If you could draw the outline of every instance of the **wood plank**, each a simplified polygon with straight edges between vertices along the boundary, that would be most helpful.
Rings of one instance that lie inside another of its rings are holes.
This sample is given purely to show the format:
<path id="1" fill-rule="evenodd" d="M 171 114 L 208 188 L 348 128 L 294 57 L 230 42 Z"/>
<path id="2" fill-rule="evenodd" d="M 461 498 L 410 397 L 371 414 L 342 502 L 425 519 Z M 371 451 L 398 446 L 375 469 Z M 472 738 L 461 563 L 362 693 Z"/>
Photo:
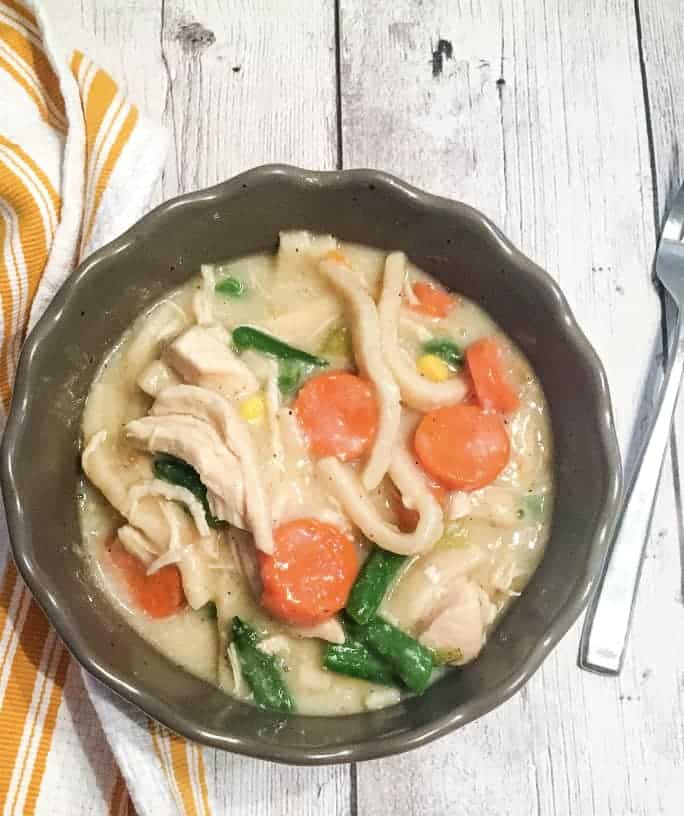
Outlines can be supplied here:
<path id="1" fill-rule="evenodd" d="M 659 345 L 659 303 L 649 278 L 654 239 L 649 153 L 633 4 L 620 0 L 570 2 L 566 0 L 502 4 L 494 0 L 402 2 L 375 8 L 371 15 L 362 0 L 341 0 L 343 166 L 377 166 L 433 191 L 463 199 L 487 212 L 521 248 L 559 279 L 582 325 L 604 361 L 610 380 L 623 452 L 638 423 L 636 405 Z M 404 757 L 358 766 L 359 813 L 490 813 L 672 814 L 679 810 L 684 783 L 676 768 L 682 760 L 681 699 L 683 610 L 677 599 L 676 511 L 669 463 L 657 508 L 629 657 L 620 681 L 588 675 L 575 668 L 578 626 L 567 636 L 524 691 L 492 714 L 446 739 Z M 668 620 L 668 647 L 655 635 Z"/>
<path id="2" fill-rule="evenodd" d="M 84 28 L 91 55 L 115 74 L 149 118 L 166 125 L 173 134 L 173 144 L 157 199 L 212 184 L 249 167 L 270 161 L 281 161 L 324 169 L 334 167 L 337 153 L 334 15 L 333 0 L 293 0 L 287 4 L 287 14 L 278 0 L 219 2 L 215 0 L 117 0 L 105 4 L 94 0 L 82 0 L 79 8 L 60 4 L 60 30 Z M 299 816 L 348 813 L 350 809 L 349 767 L 307 769 L 278 766 L 224 753 L 206 751 L 205 762 L 214 814 Z"/>
<path id="3" fill-rule="evenodd" d="M 166 117 L 175 140 L 177 190 L 183 191 L 213 184 L 251 166 L 280 161 L 324 169 L 334 167 L 337 152 L 334 16 L 333 1 L 299 0 L 287 4 L 287 14 L 279 0 L 197 0 L 165 0 L 162 36 L 163 54 L 169 82 Z M 165 194 L 172 184 L 170 171 L 165 186 Z"/>

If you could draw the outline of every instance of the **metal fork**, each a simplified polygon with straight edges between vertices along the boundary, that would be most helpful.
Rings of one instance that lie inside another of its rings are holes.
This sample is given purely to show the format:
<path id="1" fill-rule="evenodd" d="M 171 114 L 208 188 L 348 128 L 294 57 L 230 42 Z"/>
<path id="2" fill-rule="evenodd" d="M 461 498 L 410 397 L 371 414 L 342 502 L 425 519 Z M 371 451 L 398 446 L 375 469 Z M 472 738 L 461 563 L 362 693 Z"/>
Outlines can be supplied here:
<path id="1" fill-rule="evenodd" d="M 675 198 L 662 232 L 656 256 L 656 275 L 675 304 L 677 313 L 669 349 L 662 388 L 650 428 L 638 457 L 634 476 L 628 490 L 607 563 L 599 587 L 594 596 L 585 620 L 580 646 L 579 665 L 583 669 L 611 675 L 619 674 L 623 662 L 646 542 L 648 538 L 661 471 L 670 435 L 671 425 L 684 366 L 684 343 L 682 317 L 684 300 L 684 185 Z"/>

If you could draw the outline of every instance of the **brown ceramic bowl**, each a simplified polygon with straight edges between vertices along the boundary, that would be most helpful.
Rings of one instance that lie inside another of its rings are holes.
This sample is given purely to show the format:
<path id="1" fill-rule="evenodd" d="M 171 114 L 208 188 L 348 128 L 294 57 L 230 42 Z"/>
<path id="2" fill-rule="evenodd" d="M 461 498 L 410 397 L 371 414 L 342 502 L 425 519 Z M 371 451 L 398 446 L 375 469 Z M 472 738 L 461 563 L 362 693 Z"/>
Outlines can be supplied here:
<path id="1" fill-rule="evenodd" d="M 547 274 L 515 249 L 490 221 L 468 206 L 421 192 L 397 179 L 375 171 L 312 172 L 284 166 L 267 166 L 250 171 L 210 189 L 177 198 L 158 207 L 123 235 L 83 262 L 58 293 L 23 348 L 2 453 L 2 483 L 14 556 L 25 581 L 74 656 L 91 674 L 164 725 L 197 742 L 261 758 L 291 763 L 316 764 L 374 758 L 417 747 L 489 712 L 522 687 L 584 608 L 605 555 L 620 493 L 620 465 L 605 374 L 597 356 L 578 327 L 561 292 Z M 553 527 L 546 554 L 522 597 L 514 604 L 476 661 L 446 676 L 425 694 L 381 711 L 331 718 L 280 715 L 239 703 L 174 665 L 133 632 L 116 614 L 90 579 L 76 551 L 80 536 L 76 499 L 82 408 L 98 364 L 138 314 L 166 292 L 196 274 L 201 263 L 275 249 L 279 230 L 305 228 L 388 250 L 401 249 L 419 266 L 452 288 L 481 303 L 527 355 L 540 376 L 551 407 L 555 447 L 556 500 Z"/>

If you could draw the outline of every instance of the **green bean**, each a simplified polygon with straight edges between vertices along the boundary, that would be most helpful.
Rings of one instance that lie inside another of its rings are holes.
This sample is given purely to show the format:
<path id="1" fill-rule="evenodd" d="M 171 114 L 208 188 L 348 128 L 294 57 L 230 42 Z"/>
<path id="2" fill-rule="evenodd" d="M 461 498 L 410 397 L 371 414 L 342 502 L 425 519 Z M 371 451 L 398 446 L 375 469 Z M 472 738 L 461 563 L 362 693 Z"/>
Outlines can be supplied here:
<path id="1" fill-rule="evenodd" d="M 295 703 L 282 678 L 275 656 L 265 654 L 258 649 L 258 636 L 255 630 L 236 616 L 232 621 L 232 635 L 237 651 L 243 675 L 253 694 L 255 702 L 258 706 L 286 713 L 293 712 L 295 708 Z"/>
<path id="2" fill-rule="evenodd" d="M 236 299 L 242 297 L 246 291 L 245 283 L 241 280 L 231 276 L 227 276 L 218 281 L 215 285 L 215 292 L 226 297 Z"/>
<path id="3" fill-rule="evenodd" d="M 291 394 L 298 390 L 304 380 L 308 377 L 314 366 L 302 362 L 298 360 L 286 359 L 280 359 L 278 365 L 278 386 L 280 391 L 284 394 Z"/>
<path id="4" fill-rule="evenodd" d="M 314 366 L 323 367 L 328 366 L 328 360 L 315 356 L 292 346 L 276 338 L 250 326 L 238 326 L 232 332 L 233 345 L 240 351 L 251 349 L 277 358 L 281 360 L 296 360 Z"/>
<path id="5" fill-rule="evenodd" d="M 461 367 L 463 360 L 463 352 L 449 337 L 435 337 L 423 344 L 422 351 L 427 354 L 432 354 L 439 357 L 450 366 L 455 369 Z"/>
<path id="6" fill-rule="evenodd" d="M 199 500 L 203 507 L 207 521 L 210 527 L 217 528 L 223 527 L 226 523 L 212 515 L 207 498 L 207 489 L 201 480 L 198 473 L 190 464 L 179 458 L 168 454 L 158 454 L 153 461 L 153 470 L 156 477 L 166 482 L 186 488 Z"/>
<path id="7" fill-rule="evenodd" d="M 368 623 L 376 613 L 386 592 L 398 570 L 405 561 L 406 557 L 389 552 L 377 547 L 366 560 L 353 585 L 346 606 L 346 611 L 357 623 L 362 624 Z"/>
<path id="8" fill-rule="evenodd" d="M 344 644 L 332 644 L 327 647 L 324 657 L 323 665 L 327 670 L 340 674 L 358 678 L 383 685 L 396 686 L 397 682 L 389 665 L 379 657 L 373 654 L 361 643 L 348 638 Z"/>
<path id="9" fill-rule="evenodd" d="M 365 625 L 348 624 L 348 631 L 352 638 L 357 639 L 386 661 L 409 689 L 417 693 L 422 693 L 428 687 L 433 667 L 433 657 L 431 651 L 403 631 L 381 619 L 376 617 Z"/>

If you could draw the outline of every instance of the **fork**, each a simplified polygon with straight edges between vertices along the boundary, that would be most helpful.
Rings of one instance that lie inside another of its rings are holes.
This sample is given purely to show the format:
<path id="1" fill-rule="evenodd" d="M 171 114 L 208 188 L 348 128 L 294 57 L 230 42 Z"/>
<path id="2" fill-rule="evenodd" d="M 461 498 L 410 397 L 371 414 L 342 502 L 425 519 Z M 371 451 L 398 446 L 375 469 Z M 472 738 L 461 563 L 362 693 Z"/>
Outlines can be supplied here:
<path id="1" fill-rule="evenodd" d="M 684 341 L 682 319 L 684 302 L 684 184 L 677 194 L 662 232 L 656 255 L 655 273 L 678 310 L 668 354 L 663 383 L 652 421 L 637 460 L 634 476 L 630 484 L 614 536 L 612 547 L 598 588 L 595 593 L 586 616 L 580 644 L 579 665 L 584 669 L 610 675 L 619 675 L 623 663 L 646 543 L 649 534 L 661 471 L 670 435 L 671 426 L 684 366 Z"/>

